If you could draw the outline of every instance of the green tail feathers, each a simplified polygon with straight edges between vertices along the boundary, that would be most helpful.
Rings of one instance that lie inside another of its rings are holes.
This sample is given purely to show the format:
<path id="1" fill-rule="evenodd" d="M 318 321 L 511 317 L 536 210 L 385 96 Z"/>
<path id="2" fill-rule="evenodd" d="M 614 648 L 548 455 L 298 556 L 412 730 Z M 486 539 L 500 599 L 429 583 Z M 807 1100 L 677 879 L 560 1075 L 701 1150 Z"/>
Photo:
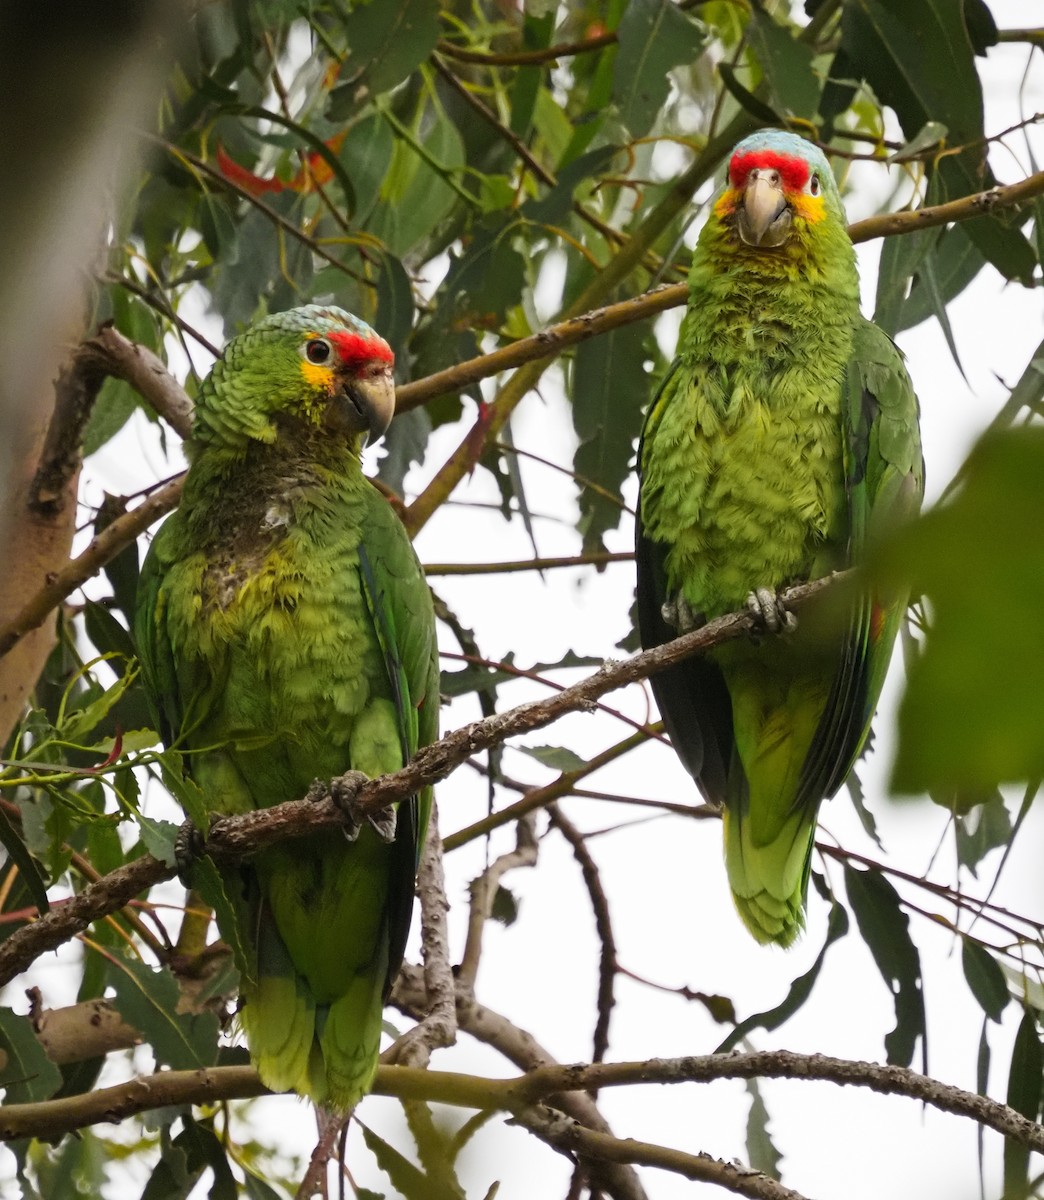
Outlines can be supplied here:
<path id="1" fill-rule="evenodd" d="M 325 1108 L 344 1113 L 354 1107 L 371 1087 L 378 1062 L 383 1014 L 383 998 L 386 964 L 377 963 L 372 970 L 359 972 L 349 980 L 343 993 L 330 1003 L 317 1003 L 314 988 L 297 972 L 270 917 L 259 932 L 257 982 L 242 984 L 240 1020 L 249 1044 L 252 1060 L 266 1086 L 276 1092 L 293 1091 Z"/>
<path id="2" fill-rule="evenodd" d="M 729 883 L 737 911 L 754 938 L 761 944 L 775 943 L 786 948 L 794 942 L 804 928 L 804 908 L 815 829 L 815 815 L 806 811 L 794 812 L 784 823 L 777 836 L 765 844 L 754 839 L 752 823 L 743 814 L 726 809 L 723 814 L 725 859 Z"/>

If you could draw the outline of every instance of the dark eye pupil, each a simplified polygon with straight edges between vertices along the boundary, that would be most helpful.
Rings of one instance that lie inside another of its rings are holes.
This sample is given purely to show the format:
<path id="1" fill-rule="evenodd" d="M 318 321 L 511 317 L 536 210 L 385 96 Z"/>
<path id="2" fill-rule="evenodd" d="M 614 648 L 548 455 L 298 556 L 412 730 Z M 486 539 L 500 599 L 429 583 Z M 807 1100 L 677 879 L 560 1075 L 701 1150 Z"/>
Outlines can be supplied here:
<path id="1" fill-rule="evenodd" d="M 810 188 L 812 196 L 818 194 L 819 188 L 819 180 L 817 175 L 813 175 L 811 179 L 811 186 Z"/>
<path id="2" fill-rule="evenodd" d="M 308 341 L 306 349 L 306 354 L 309 361 L 316 364 L 321 364 L 326 362 L 329 357 L 330 350 L 326 342 L 318 339 Z"/>

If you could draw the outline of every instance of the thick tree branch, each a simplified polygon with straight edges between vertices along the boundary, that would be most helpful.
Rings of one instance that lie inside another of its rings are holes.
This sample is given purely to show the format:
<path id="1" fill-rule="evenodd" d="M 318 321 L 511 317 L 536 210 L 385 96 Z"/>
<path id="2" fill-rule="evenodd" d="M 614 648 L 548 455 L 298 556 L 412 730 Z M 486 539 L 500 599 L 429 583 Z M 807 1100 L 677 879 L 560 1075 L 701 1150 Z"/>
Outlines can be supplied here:
<path id="1" fill-rule="evenodd" d="M 45 586 L 32 597 L 15 616 L 0 626 L 0 657 L 6 654 L 27 634 L 42 624 L 50 612 L 75 590 L 96 574 L 123 549 L 132 542 L 162 516 L 176 507 L 183 487 L 183 476 L 179 476 L 152 494 L 137 507 L 114 521 L 94 537 L 86 549 L 57 572 L 53 572 Z"/>
<path id="2" fill-rule="evenodd" d="M 760 1078 L 825 1081 L 842 1086 L 860 1086 L 884 1095 L 902 1095 L 950 1114 L 965 1117 L 1036 1152 L 1044 1154 L 1044 1126 L 1031 1121 L 1007 1105 L 899 1066 L 777 1050 L 615 1063 L 540 1066 L 512 1079 L 492 1079 L 465 1074 L 383 1065 L 378 1068 L 373 1093 L 404 1099 L 519 1113 L 552 1097 L 602 1088 L 646 1084 L 708 1083 L 716 1080 Z M 91 1124 L 123 1118 L 161 1105 L 209 1102 L 260 1095 L 266 1092 L 252 1068 L 228 1067 L 193 1071 L 169 1071 L 70 1098 L 0 1107 L 0 1140 L 53 1136 Z"/>
<path id="3" fill-rule="evenodd" d="M 542 728 L 569 712 L 586 711 L 603 695 L 673 665 L 697 653 L 753 631 L 758 622 L 747 610 L 721 617 L 669 643 L 616 662 L 608 661 L 589 677 L 543 700 L 532 701 L 454 730 L 435 743 L 421 749 L 403 770 L 368 781 L 360 788 L 354 805 L 363 814 L 374 813 L 443 779 L 474 754 L 501 744 L 508 738 Z M 30 925 L 14 932 L 0 946 L 0 985 L 9 981 L 40 955 L 83 931 L 91 922 L 124 905 L 147 888 L 176 874 L 174 868 L 146 855 L 102 878 Z M 217 858 L 241 856 L 287 838 L 300 837 L 342 826 L 344 815 L 330 799 L 315 801 L 291 801 L 241 816 L 220 818 L 212 825 L 207 837 L 208 851 Z M 826 590 L 851 579 L 851 571 L 792 587 L 782 594 L 785 605 L 798 609 Z"/>
<path id="4" fill-rule="evenodd" d="M 160 358 L 147 347 L 131 341 L 110 325 L 105 325 L 91 338 L 81 344 L 76 353 L 76 361 L 100 373 L 124 380 L 184 439 L 191 433 L 193 407 L 191 400 Z"/>
<path id="5" fill-rule="evenodd" d="M 878 237 L 902 235 L 922 229 L 974 218 L 994 212 L 1017 207 L 1044 193 L 1044 171 L 1040 171 L 1016 183 L 997 187 L 942 204 L 891 213 L 879 214 L 855 223 L 848 228 L 853 243 L 857 244 Z"/>

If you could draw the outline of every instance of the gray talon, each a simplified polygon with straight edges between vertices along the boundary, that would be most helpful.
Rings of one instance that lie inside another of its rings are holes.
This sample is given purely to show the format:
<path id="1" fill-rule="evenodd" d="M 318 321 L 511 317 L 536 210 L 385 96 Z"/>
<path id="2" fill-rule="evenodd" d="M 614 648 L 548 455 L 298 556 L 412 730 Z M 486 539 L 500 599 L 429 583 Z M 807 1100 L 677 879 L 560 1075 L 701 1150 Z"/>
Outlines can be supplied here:
<path id="1" fill-rule="evenodd" d="M 344 816 L 344 835 L 349 842 L 355 842 L 364 823 L 370 825 L 381 840 L 389 843 L 394 840 L 396 828 L 396 812 L 390 805 L 376 813 L 360 813 L 355 805 L 361 787 L 370 781 L 369 776 L 359 771 L 349 771 L 340 776 L 334 777 L 318 798 L 323 799 L 327 794 Z"/>
<path id="2" fill-rule="evenodd" d="M 679 594 L 675 599 L 664 602 L 661 608 L 661 614 L 664 621 L 675 629 L 679 635 L 689 632 L 705 624 L 705 618 L 703 614 L 693 610 L 683 595 Z"/>
<path id="3" fill-rule="evenodd" d="M 775 634 L 796 629 L 797 620 L 794 614 L 786 608 L 778 594 L 767 588 L 758 588 L 747 596 L 746 606 L 758 622 L 770 633 Z"/>

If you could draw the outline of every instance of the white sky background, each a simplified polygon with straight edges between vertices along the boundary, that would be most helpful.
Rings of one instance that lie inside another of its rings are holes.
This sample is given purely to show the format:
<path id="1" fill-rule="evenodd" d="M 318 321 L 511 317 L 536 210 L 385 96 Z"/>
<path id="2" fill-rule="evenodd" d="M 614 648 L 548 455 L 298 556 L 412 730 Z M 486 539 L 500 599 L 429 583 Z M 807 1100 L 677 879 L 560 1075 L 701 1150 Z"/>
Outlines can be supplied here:
<path id="1" fill-rule="evenodd" d="M 717 822 L 667 818 L 628 824 L 649 811 L 572 798 L 561 807 L 584 831 L 622 826 L 590 842 L 610 903 L 621 964 L 650 980 L 732 998 L 740 1017 L 775 1006 L 815 958 L 825 936 L 826 906 L 811 892 L 807 936 L 789 952 L 761 948 L 746 934 L 729 901 Z M 972 1200 L 978 1194 L 975 1125 L 907 1101 L 824 1084 L 769 1080 L 761 1084 L 786 1184 L 811 1197 Z M 590 904 L 568 845 L 553 831 L 542 839 L 538 868 L 514 872 L 503 881 L 521 901 L 520 919 L 509 929 L 490 922 L 476 994 L 481 1002 L 515 1020 L 562 1062 L 590 1060 L 599 955 Z M 1040 293 L 1007 284 L 989 266 L 948 310 L 969 382 L 962 380 L 934 320 L 899 337 L 922 403 L 929 503 L 939 495 L 977 435 L 1001 407 L 1044 333 Z M 625 562 L 598 575 L 577 571 L 438 578 L 431 581 L 492 660 L 513 652 L 519 665 L 554 660 L 566 652 L 618 658 L 633 593 L 633 565 Z M 775 1033 L 754 1032 L 751 1045 L 881 1061 L 894 1018 L 891 998 L 857 931 L 833 945 L 812 996 L 797 1016 Z M 599 1102 L 617 1134 L 746 1162 L 745 1129 L 749 1098 L 742 1081 L 606 1090 Z M 910 928 L 921 952 L 929 1030 L 929 1073 L 974 1091 L 976 1047 L 982 1016 L 962 977 L 959 943 L 916 914 Z M 892 677 L 878 724 L 878 749 L 859 771 L 891 864 L 921 875 L 943 838 L 932 878 L 954 883 L 955 862 L 946 814 L 926 801 L 890 802 L 884 795 L 898 682 Z M 610 1060 L 709 1053 L 730 1030 L 713 1022 L 702 1006 L 619 978 L 611 1030 Z M 571 1166 L 523 1132 L 494 1117 L 465 1152 L 463 1178 L 468 1196 L 479 1197 L 499 1178 L 498 1200 L 563 1196 Z M 478 507 L 437 514 L 415 543 L 423 562 L 526 558 L 532 551 L 520 520 L 508 525 L 497 511 Z M 1019 87 L 1029 50 L 1020 45 L 995 47 L 982 69 L 990 134 L 1044 108 L 1044 57 L 1038 52 L 1019 107 Z M 649 744 L 583 782 L 590 788 L 655 799 L 696 801 L 696 788 L 666 746 Z M 577 553 L 575 489 L 565 476 L 524 458 L 520 463 L 531 508 L 541 556 Z M 569 467 L 576 443 L 556 371 L 519 408 L 512 425 L 516 445 Z M 151 428 L 137 421 L 132 434 L 91 463 L 100 485 L 125 494 L 171 472 Z M 1039 859 L 1044 824 L 1038 807 L 1021 832 L 993 899 L 1020 912 L 1044 916 Z M 627 735 L 628 728 L 602 713 L 571 716 L 527 740 L 592 755 Z M 258 1101 L 253 1119 L 290 1154 L 308 1155 L 315 1133 L 309 1109 L 290 1097 Z M 486 815 L 485 783 L 464 767 L 437 790 L 444 836 Z M 469 845 L 446 859 L 453 956 L 462 951 L 469 881 L 483 868 L 484 844 Z M 821 811 L 821 829 L 848 848 L 879 858 L 844 791 Z M 457 1048 L 436 1055 L 433 1067 L 498 1075 L 515 1073 L 501 1056 L 463 1035 Z M 847 204 L 850 221 L 874 213 L 892 187 L 876 165 L 860 169 Z M 1010 1004 L 1003 1028 L 990 1027 L 994 1057 L 989 1093 L 1003 1099 L 1018 1009 Z M 72 1002 L 69 949 L 33 970 L 49 1005 Z M 412 1153 L 397 1103 L 372 1096 L 361 1107 L 360 1118 Z M 410 496 L 419 491 L 459 441 L 460 427 L 433 433 L 426 464 L 406 479 Z M 1043 8 L 1032 0 L 989 0 L 1000 28 L 1038 24 Z M 990 158 L 1001 182 L 1013 182 L 1031 170 L 1020 133 L 1009 139 L 1018 161 L 998 148 Z M 697 1185 L 648 1169 L 641 1174 L 651 1200 L 692 1196 Z M 348 1161 L 358 1184 L 394 1194 L 356 1137 Z M 865 312 L 872 311 L 880 242 L 859 247 Z M 454 494 L 457 501 L 499 503 L 492 477 L 480 470 Z M 555 775 L 509 747 L 503 765 L 509 775 L 539 783 Z M 634 686 L 605 700 L 639 721 L 650 716 L 651 699 Z M 540 685 L 518 680 L 500 689 L 500 708 L 548 694 Z M 1000 1137 L 986 1134 L 987 1196 L 999 1194 Z M 443 727 L 450 730 L 480 714 L 472 697 L 443 710 Z M 994 852 L 966 890 L 984 895 L 1000 857 Z M 629 516 L 609 539 L 610 549 L 631 550 L 633 527 Z M 0 1157 L 0 1197 L 14 1196 L 9 1156 Z M 492 856 L 514 844 L 510 828 L 493 835 Z M 904 886 L 903 893 L 931 911 L 952 912 Z M 1044 134 L 1031 130 L 1037 163 L 1044 164 Z M 439 628 L 442 649 L 458 650 L 451 633 Z M 843 897 L 840 869 L 827 863 L 828 874 Z M 20 1010 L 20 992 L 9 989 L 5 1000 Z M 172 816 L 153 795 L 154 815 Z"/>

